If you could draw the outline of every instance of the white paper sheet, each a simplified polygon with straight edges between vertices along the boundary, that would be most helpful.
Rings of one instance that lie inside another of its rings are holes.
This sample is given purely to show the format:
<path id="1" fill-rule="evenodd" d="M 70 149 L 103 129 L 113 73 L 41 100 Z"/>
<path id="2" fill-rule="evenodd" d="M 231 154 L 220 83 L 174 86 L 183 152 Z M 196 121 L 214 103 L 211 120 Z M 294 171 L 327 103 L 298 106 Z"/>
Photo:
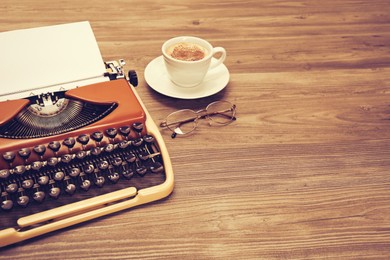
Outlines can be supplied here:
<path id="1" fill-rule="evenodd" d="M 94 35 L 89 22 L 81 22 L 43 27 L 5 32 L 0 33 L 0 101 L 11 99 L 22 98 L 34 94 L 38 94 L 72 88 L 106 80 L 108 78 L 103 76 L 106 70 Z"/>

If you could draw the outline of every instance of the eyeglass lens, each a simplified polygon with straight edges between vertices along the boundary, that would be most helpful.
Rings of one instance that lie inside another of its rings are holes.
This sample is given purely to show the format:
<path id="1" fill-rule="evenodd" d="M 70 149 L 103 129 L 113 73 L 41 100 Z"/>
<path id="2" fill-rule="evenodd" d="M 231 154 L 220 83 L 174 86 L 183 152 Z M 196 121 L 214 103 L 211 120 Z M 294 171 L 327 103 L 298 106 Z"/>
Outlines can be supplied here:
<path id="1" fill-rule="evenodd" d="M 217 101 L 208 105 L 206 109 L 196 112 L 189 109 L 185 109 L 174 112 L 167 117 L 166 122 L 166 126 L 174 133 L 173 138 L 177 134 L 182 135 L 187 134 L 191 132 L 196 128 L 197 124 L 197 120 L 200 118 L 208 118 L 217 123 L 223 125 L 229 124 L 234 119 L 235 113 L 235 107 L 230 102 L 226 101 Z"/>

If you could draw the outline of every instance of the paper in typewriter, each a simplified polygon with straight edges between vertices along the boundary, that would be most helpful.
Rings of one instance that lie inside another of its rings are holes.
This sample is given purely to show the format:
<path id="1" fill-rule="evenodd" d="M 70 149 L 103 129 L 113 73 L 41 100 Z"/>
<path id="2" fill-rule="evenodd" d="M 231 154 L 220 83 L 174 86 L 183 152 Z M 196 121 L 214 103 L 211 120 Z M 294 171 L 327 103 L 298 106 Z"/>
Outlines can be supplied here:
<path id="1" fill-rule="evenodd" d="M 12 31 L 0 33 L 0 55 L 1 59 L 0 66 L 1 75 L 0 78 L 0 101 L 11 99 L 23 98 L 27 96 L 67 89 L 108 80 L 103 75 L 105 72 L 105 67 L 94 34 L 88 21 L 59 25 Z"/>

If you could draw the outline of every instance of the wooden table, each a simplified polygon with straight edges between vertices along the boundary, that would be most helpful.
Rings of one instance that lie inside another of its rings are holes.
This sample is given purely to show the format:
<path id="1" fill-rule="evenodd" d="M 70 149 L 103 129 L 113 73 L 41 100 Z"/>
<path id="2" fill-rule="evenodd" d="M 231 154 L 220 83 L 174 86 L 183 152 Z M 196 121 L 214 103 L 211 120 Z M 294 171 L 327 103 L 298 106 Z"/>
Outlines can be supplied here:
<path id="1" fill-rule="evenodd" d="M 107 60 L 123 58 L 127 61 L 126 69 L 136 69 L 140 83 L 137 90 L 155 121 L 160 123 L 169 113 L 182 108 L 201 109 L 214 100 L 228 100 L 237 105 L 237 121 L 228 126 L 215 128 L 202 121 L 193 136 L 171 139 L 168 132 L 162 131 L 171 156 L 175 175 L 175 190 L 167 199 L 82 224 L 1 249 L 0 259 L 299 259 L 390 259 L 390 1 L 322 0 L 284 1 L 280 0 L 218 1 L 205 0 L 191 1 L 125 1 L 121 0 L 103 1 L 19 1 L 1 0 L 0 5 L 0 31 L 4 31 L 88 20 L 92 26 L 103 57 Z M 178 35 L 195 35 L 209 40 L 213 45 L 225 47 L 229 56 L 225 63 L 230 72 L 230 82 L 224 90 L 212 96 L 194 100 L 181 100 L 159 94 L 146 85 L 143 74 L 148 63 L 160 54 L 161 45 L 167 39 Z"/>

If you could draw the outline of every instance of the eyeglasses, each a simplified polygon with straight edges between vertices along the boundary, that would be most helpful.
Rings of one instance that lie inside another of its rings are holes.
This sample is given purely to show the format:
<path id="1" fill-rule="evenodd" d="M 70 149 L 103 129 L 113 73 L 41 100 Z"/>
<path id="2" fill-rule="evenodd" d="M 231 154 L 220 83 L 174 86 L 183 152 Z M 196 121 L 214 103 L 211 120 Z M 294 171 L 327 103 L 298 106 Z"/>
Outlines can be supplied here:
<path id="1" fill-rule="evenodd" d="M 204 109 L 196 111 L 189 109 L 184 109 L 176 111 L 168 115 L 164 121 L 160 123 L 160 127 L 167 127 L 172 133 L 171 137 L 174 138 L 178 135 L 186 135 L 192 132 L 196 129 L 197 125 L 199 119 L 209 119 L 209 125 L 211 126 L 213 122 L 214 122 L 220 125 L 227 125 L 236 120 L 235 113 L 236 115 L 236 106 L 228 101 L 216 101 L 211 103 Z"/>

